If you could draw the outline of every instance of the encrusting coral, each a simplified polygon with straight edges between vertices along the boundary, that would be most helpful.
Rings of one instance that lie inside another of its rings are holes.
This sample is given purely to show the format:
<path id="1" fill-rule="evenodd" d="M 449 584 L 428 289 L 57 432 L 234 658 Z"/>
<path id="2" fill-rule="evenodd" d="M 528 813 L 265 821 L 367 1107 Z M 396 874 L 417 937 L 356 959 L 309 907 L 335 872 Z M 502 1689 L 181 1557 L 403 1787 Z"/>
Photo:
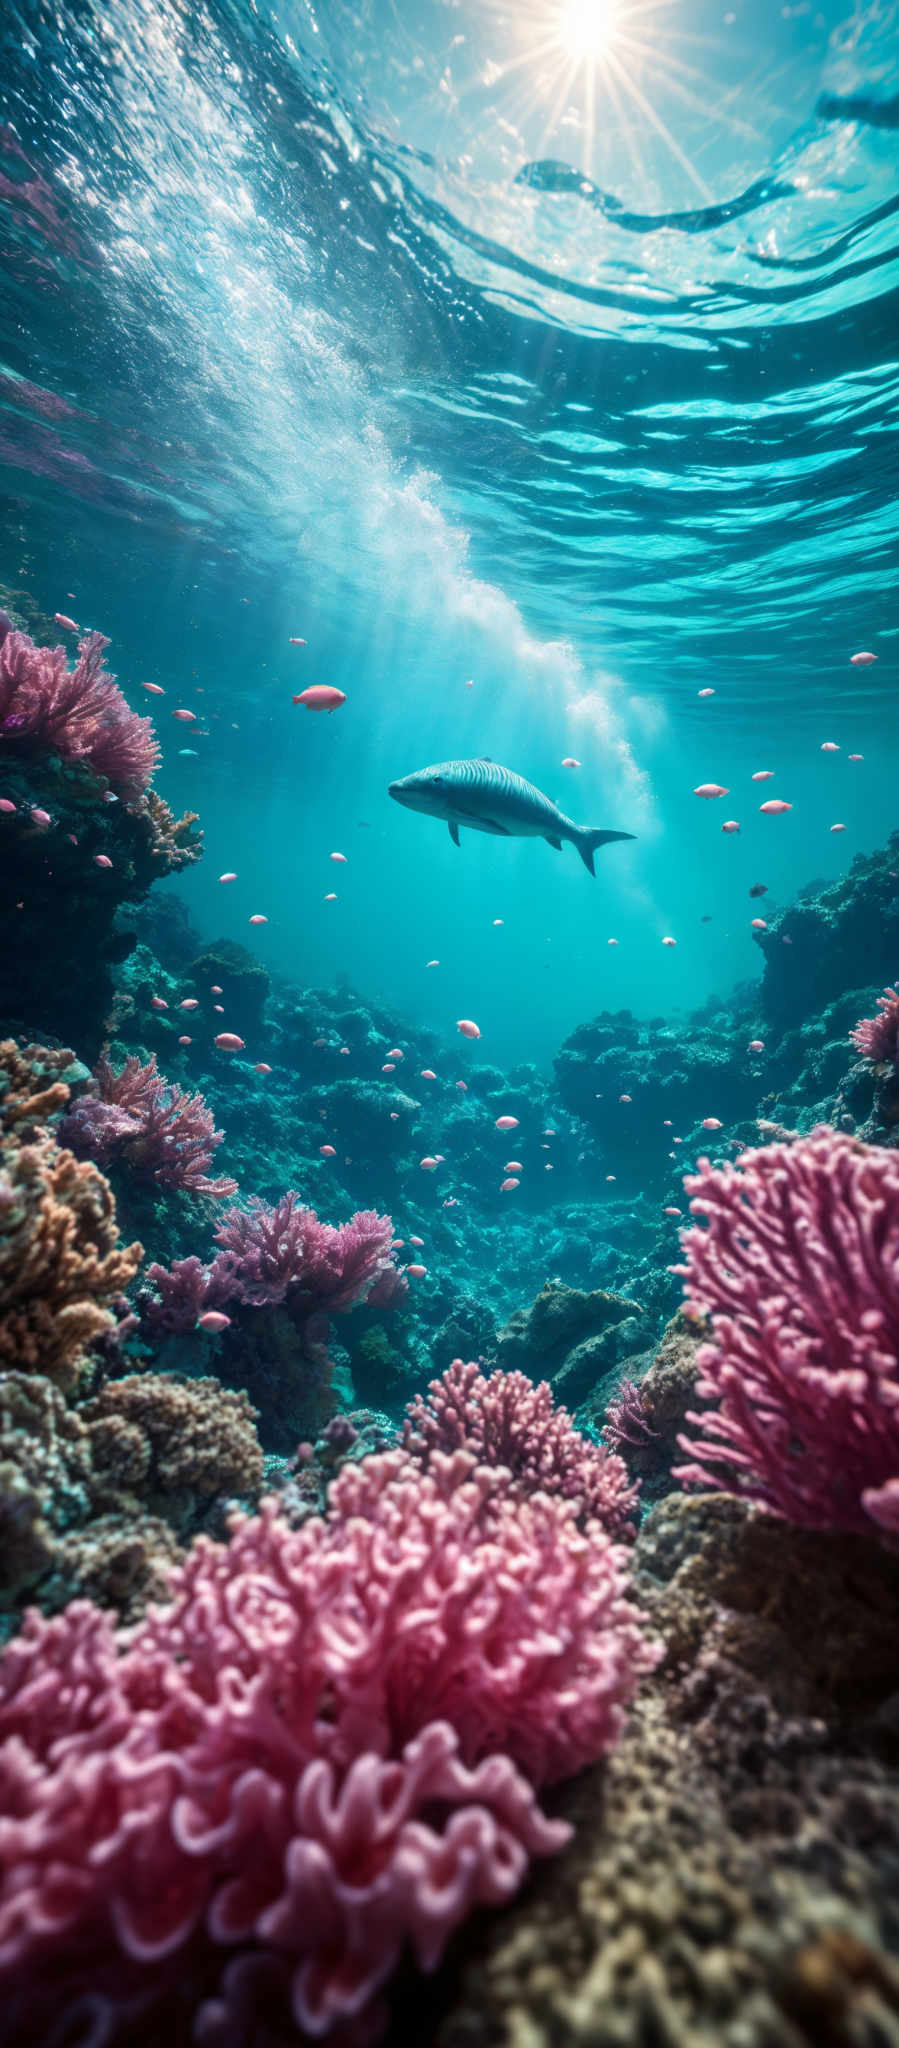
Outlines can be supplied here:
<path id="1" fill-rule="evenodd" d="M 711 1340 L 698 1350 L 698 1393 L 711 1405 L 686 1417 L 698 1434 L 677 1439 L 688 1460 L 674 1470 L 680 1481 L 734 1490 L 788 1520 L 810 1527 L 862 1530 L 894 1525 L 899 1484 L 899 1159 L 895 1152 L 873 1147 L 821 1126 L 807 1138 L 744 1153 L 735 1164 L 717 1168 L 702 1158 L 698 1174 L 685 1182 L 693 1213 L 707 1220 L 683 1237 L 687 1302 L 711 1318 Z"/>
<path id="2" fill-rule="evenodd" d="M 226 1175 L 212 1181 L 206 1171 L 224 1134 L 214 1128 L 214 1118 L 200 1092 L 190 1095 L 158 1073 L 155 1055 L 145 1064 L 132 1055 L 117 1074 L 104 1054 L 95 1066 L 96 1093 L 83 1094 L 62 1120 L 58 1138 L 80 1157 L 89 1157 L 101 1165 L 120 1160 L 135 1177 L 150 1179 L 160 1186 L 182 1189 L 220 1199 L 237 1193 L 237 1182 Z"/>
<path id="3" fill-rule="evenodd" d="M 0 1152 L 0 1365 L 43 1374 L 65 1390 L 74 1386 L 87 1347 L 113 1324 L 112 1307 L 133 1279 L 143 1254 L 141 1245 L 119 1246 L 113 1195 L 103 1176 L 88 1162 L 80 1163 L 45 1135 L 26 1145 L 5 1145 Z"/>
<path id="4" fill-rule="evenodd" d="M 596 1528 L 585 1542 L 570 1504 L 542 1494 L 515 1500 L 502 1473 L 436 1452 L 427 1473 L 399 1451 L 345 1466 L 331 1489 L 328 1516 L 291 1531 L 272 1502 L 237 1525 L 227 1549 L 200 1542 L 174 1574 L 172 1605 L 153 1610 L 120 1647 L 105 1615 L 83 1601 L 52 1622 L 33 1613 L 0 1662 L 0 1974 L 8 2048 L 72 2023 L 87 2001 L 107 2042 L 133 2038 L 134 2026 L 193 2024 L 194 2038 L 226 2037 L 234 2048 L 255 2040 L 261 2001 L 273 2025 L 362 2046 L 384 2033 L 383 1988 L 408 1946 L 423 1969 L 435 1967 L 452 1932 L 476 1904 L 501 1904 L 517 1891 L 530 1859 L 560 1848 L 569 1830 L 541 1813 L 534 1791 L 603 1755 L 619 1738 L 628 1701 L 658 1657 L 625 1593 L 625 1554 Z"/>

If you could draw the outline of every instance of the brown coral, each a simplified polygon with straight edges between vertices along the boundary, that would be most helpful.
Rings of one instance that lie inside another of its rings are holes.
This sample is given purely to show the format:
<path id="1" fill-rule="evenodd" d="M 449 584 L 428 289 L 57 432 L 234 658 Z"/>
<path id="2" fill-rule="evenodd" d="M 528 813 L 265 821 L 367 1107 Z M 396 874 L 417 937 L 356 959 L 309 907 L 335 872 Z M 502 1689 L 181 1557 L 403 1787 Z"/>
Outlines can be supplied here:
<path id="1" fill-rule="evenodd" d="M 12 1038 L 0 1042 L 0 1122 L 4 1133 L 15 1131 L 19 1136 L 27 1135 L 33 1127 L 60 1111 L 68 1101 L 70 1089 L 61 1076 L 75 1064 L 75 1054 L 68 1049 L 51 1049 L 35 1044 L 20 1046 Z"/>
<path id="2" fill-rule="evenodd" d="M 131 1283 L 143 1254 L 141 1245 L 118 1246 L 114 1197 L 104 1177 L 89 1162 L 79 1163 L 45 1136 L 29 1145 L 8 1147 L 0 1171 L 0 1365 L 45 1375 L 63 1389 L 74 1387 L 87 1346 L 113 1323 L 108 1306 Z"/>
<path id="3" fill-rule="evenodd" d="M 122 1501 L 122 1496 L 137 1495 L 143 1504 L 164 1515 L 182 1531 L 194 1523 L 211 1502 L 237 1496 L 255 1502 L 263 1485 L 263 1458 L 255 1428 L 256 1413 L 245 1394 L 225 1389 L 216 1378 L 183 1381 L 155 1374 L 136 1374 L 110 1383 L 79 1411 L 89 1433 L 97 1496 L 108 1502 Z"/>
<path id="4" fill-rule="evenodd" d="M 150 854 L 153 860 L 158 863 L 159 876 L 177 873 L 202 857 L 203 831 L 194 829 L 198 824 L 198 814 L 189 810 L 177 821 L 169 805 L 154 789 L 148 789 L 144 801 L 151 832 Z"/>

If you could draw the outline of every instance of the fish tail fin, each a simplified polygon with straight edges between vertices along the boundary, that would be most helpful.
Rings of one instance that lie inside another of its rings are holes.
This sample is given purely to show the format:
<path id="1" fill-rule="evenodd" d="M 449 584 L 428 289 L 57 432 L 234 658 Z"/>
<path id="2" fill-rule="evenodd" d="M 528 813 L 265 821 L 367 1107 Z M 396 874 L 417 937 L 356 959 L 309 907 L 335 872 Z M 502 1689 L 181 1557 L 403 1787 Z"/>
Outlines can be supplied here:
<path id="1" fill-rule="evenodd" d="M 594 852 L 609 842 L 634 839 L 635 835 L 625 832 L 613 830 L 583 828 L 575 832 L 574 842 L 591 876 L 595 874 L 594 859 Z"/>

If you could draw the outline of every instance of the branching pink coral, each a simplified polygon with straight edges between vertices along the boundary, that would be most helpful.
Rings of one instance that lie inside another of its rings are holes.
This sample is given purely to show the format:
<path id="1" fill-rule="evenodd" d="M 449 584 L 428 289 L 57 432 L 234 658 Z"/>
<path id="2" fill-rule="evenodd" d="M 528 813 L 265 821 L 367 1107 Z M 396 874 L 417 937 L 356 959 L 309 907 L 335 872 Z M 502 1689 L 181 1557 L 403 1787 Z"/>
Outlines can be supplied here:
<path id="1" fill-rule="evenodd" d="M 497 1370 L 486 1379 L 475 1363 L 457 1360 L 408 1406 L 403 1439 L 406 1449 L 428 1468 L 435 1451 L 446 1453 L 461 1448 L 487 1464 L 507 1468 L 517 1493 L 529 1495 L 541 1489 L 575 1504 L 583 1521 L 597 1521 L 615 1537 L 634 1537 L 639 1488 L 631 1482 L 623 1461 L 579 1433 L 565 1407 L 557 1406 L 547 1382 L 535 1386 L 522 1372 Z"/>
<path id="2" fill-rule="evenodd" d="M 104 1165 L 119 1157 L 136 1176 L 153 1179 L 157 1184 L 222 1198 L 235 1194 L 237 1183 L 229 1176 L 210 1181 L 206 1172 L 215 1149 L 222 1143 L 223 1133 L 215 1130 L 213 1116 L 200 1093 L 189 1095 L 157 1072 L 155 1054 L 146 1065 L 132 1055 L 117 1075 L 104 1055 L 94 1071 L 99 1093 L 80 1097 L 63 1120 L 60 1139 L 79 1155 Z"/>
<path id="3" fill-rule="evenodd" d="M 365 1297 L 373 1285 L 394 1268 L 390 1248 L 393 1236 L 392 1220 L 373 1211 L 358 1212 L 344 1225 L 336 1228 L 322 1223 L 313 1210 L 300 1206 L 300 1197 L 290 1190 L 272 1207 L 254 1196 L 246 1208 L 234 1207 L 224 1215 L 215 1233 L 216 1240 L 230 1260 L 234 1297 L 249 1305 L 271 1305 L 284 1300 L 289 1291 L 300 1287 L 323 1309 L 340 1313 Z"/>
<path id="4" fill-rule="evenodd" d="M 850 1033 L 850 1038 L 862 1057 L 873 1063 L 890 1062 L 895 1066 L 899 1065 L 899 991 L 889 986 L 877 1000 L 877 1016 L 861 1019 Z"/>
<path id="5" fill-rule="evenodd" d="M 400 1452 L 345 1467 L 331 1489 L 329 1517 L 290 1531 L 271 1500 L 222 1547 L 201 1541 L 173 1576 L 173 1605 L 151 1611 L 120 1648 L 104 1615 L 82 1601 L 51 1623 L 34 1614 L 0 1661 L 0 1974 L 8 2048 L 49 2037 L 89 2003 L 97 2038 L 123 2040 L 138 2010 L 158 2023 L 194 2000 L 193 2037 L 245 2048 L 255 2038 L 253 1983 L 282 1984 L 287 2014 L 304 2035 L 368 2044 L 384 2029 L 380 1991 L 407 1946 L 423 1969 L 435 1967 L 453 1930 L 474 1904 L 499 1904 L 517 1890 L 530 1856 L 558 1849 L 570 1831 L 541 1814 L 532 1787 L 575 1771 L 613 1745 L 635 1686 L 657 1659 L 624 1592 L 624 1554 L 596 1528 L 585 1542 L 570 1505 L 539 1495 L 527 1503 L 508 1494 L 502 1474 L 436 1453 L 428 1474 Z"/>
<path id="6" fill-rule="evenodd" d="M 715 1169 L 703 1158 L 698 1175 L 685 1181 L 693 1212 L 708 1221 L 684 1237 L 686 1293 L 691 1304 L 712 1317 L 713 1341 L 698 1350 L 699 1394 L 718 1405 L 686 1417 L 699 1435 L 677 1439 L 691 1461 L 674 1471 L 679 1480 L 737 1491 L 799 1525 L 871 1530 L 872 1518 L 890 1524 L 891 1483 L 899 1479 L 899 1156 L 819 1126 L 808 1138 L 745 1153 L 736 1163 Z"/>
<path id="7" fill-rule="evenodd" d="M 115 679 L 103 666 L 103 652 L 109 641 L 96 632 L 82 640 L 75 668 L 68 671 L 64 648 L 38 648 L 26 634 L 0 626 L 0 739 L 16 748 L 50 750 L 69 762 L 85 761 L 127 800 L 138 800 L 144 793 L 158 764 L 159 749 L 150 720 L 132 712 Z"/>

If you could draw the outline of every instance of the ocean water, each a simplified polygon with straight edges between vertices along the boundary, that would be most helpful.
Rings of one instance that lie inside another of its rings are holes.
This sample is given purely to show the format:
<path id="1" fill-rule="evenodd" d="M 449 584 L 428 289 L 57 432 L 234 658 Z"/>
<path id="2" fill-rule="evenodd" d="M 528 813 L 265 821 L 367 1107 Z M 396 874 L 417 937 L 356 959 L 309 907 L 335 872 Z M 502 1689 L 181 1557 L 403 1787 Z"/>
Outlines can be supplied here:
<path id="1" fill-rule="evenodd" d="M 0 1645 L 0 2034 L 4 2048 L 473 2048 L 896 2048 L 899 1831 L 899 810 L 899 0 L 0 0 Z M 203 857 L 187 861 L 152 793 L 73 761 L 75 720 L 23 730 L 28 678 L 53 670 L 14 634 L 69 658 L 97 631 L 128 706 L 155 725 L 160 797 L 200 821 Z M 433 764 L 482 760 L 513 770 L 581 826 L 621 834 L 587 870 L 572 842 L 463 828 L 392 801 L 389 786 Z M 324 685 L 339 699 L 329 714 L 296 700 Z"/>
<path id="2" fill-rule="evenodd" d="M 895 530 L 897 22 L 890 6 L 624 5 L 605 56 L 584 57 L 564 9 L 490 6 L 163 6 L 103 7 L 6 6 L 2 19 L 2 537 L 7 585 L 110 635 L 109 659 L 133 705 L 155 711 L 168 801 L 203 814 L 207 858 L 180 886 L 199 924 L 247 940 L 250 913 L 269 917 L 250 939 L 263 961 L 306 983 L 349 982 L 441 1033 L 475 1016 L 491 1058 L 548 1060 L 570 1028 L 602 1007 L 672 1015 L 758 972 L 746 890 L 763 879 L 780 902 L 810 880 L 834 878 L 895 823 Z M 465 835 L 457 852 L 443 826 L 390 804 L 388 781 L 438 760 L 481 754 L 514 768 L 583 822 L 632 831 L 636 843 L 602 852 L 592 883 L 572 850 Z M 340 715 L 313 718 L 290 698 L 322 680 L 347 693 Z M 181 702 L 209 715 L 195 742 L 169 716 Z M 793 804 L 781 819 L 758 815 L 766 793 Z M 691 792 L 710 780 L 731 793 L 704 805 Z M 225 908 L 216 875 L 240 874 Z M 334 904 L 331 851 L 346 853 Z M 849 656 L 870 648 L 878 665 L 856 670 Z M 148 706 L 145 680 L 168 692 Z"/>

